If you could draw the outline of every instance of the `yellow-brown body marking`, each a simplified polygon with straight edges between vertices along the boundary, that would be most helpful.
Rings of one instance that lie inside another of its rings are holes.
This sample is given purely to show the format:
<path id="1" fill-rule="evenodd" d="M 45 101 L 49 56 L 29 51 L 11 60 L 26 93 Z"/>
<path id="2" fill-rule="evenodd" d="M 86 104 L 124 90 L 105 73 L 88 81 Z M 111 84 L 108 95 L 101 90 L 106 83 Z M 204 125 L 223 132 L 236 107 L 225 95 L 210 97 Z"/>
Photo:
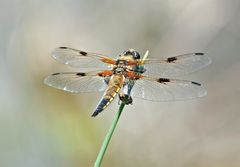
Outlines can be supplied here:
<path id="1" fill-rule="evenodd" d="M 104 98 L 109 100 L 109 104 L 108 102 L 103 108 L 104 109 L 106 108 L 116 95 L 118 92 L 119 94 L 119 92 L 122 87 L 124 83 L 124 76 L 120 74 L 117 74 L 113 75 L 109 82 L 108 87 L 105 93 Z"/>
<path id="2" fill-rule="evenodd" d="M 108 84 L 108 87 L 104 94 L 102 99 L 96 109 L 92 116 L 95 116 L 103 110 L 111 103 L 114 98 L 119 92 L 120 90 L 123 86 L 125 79 L 124 75 L 120 74 L 113 74 Z"/>

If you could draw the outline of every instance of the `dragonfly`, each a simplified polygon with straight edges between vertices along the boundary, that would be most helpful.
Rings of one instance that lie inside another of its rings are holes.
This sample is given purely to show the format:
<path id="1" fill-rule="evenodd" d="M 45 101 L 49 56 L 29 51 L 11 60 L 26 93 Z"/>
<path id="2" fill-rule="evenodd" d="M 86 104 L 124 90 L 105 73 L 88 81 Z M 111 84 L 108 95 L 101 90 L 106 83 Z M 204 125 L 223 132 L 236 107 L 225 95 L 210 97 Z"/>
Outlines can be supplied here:
<path id="1" fill-rule="evenodd" d="M 104 92 L 102 97 L 92 115 L 94 117 L 104 110 L 113 100 L 118 95 L 120 101 L 123 101 L 126 96 L 125 104 L 132 104 L 134 98 L 139 98 L 152 101 L 166 101 L 191 99 L 204 96 L 207 94 L 206 89 L 199 82 L 171 78 L 191 73 L 203 68 L 211 63 L 211 59 L 203 53 L 189 53 L 166 58 L 142 58 L 139 53 L 133 49 L 129 49 L 120 54 L 117 58 L 96 53 L 88 52 L 68 47 L 57 47 L 52 53 L 53 58 L 62 63 L 75 68 L 79 68 L 77 72 L 61 72 L 55 73 L 45 78 L 44 83 L 52 87 L 73 93 L 96 92 Z M 148 51 L 144 54 L 147 57 Z"/>

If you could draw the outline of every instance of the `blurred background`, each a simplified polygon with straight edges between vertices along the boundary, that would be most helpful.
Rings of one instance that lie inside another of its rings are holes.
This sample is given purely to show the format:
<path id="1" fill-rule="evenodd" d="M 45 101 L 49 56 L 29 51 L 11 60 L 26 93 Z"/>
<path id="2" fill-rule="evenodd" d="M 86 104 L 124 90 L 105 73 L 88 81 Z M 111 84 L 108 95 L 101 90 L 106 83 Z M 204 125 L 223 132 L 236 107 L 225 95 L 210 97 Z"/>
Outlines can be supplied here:
<path id="1" fill-rule="evenodd" d="M 187 101 L 167 102 L 152 102 L 134 98 L 134 105 L 126 107 L 124 111 L 101 166 L 111 167 L 144 167 L 148 166 L 159 167 L 236 167 L 240 166 L 240 89 L 239 85 L 240 63 L 240 0 L 203 0 L 199 1 L 185 0 L 132 0 L 112 1 L 50 0 L 0 0 L 0 93 L 0 167 L 89 167 L 93 165 L 105 135 L 118 108 L 117 100 L 99 116 L 95 118 L 90 117 L 102 94 L 101 93 L 73 94 L 51 88 L 43 84 L 44 78 L 53 72 L 68 71 L 78 71 L 55 61 L 50 54 L 53 49 L 59 46 L 67 46 L 88 51 L 112 55 L 116 55 L 129 48 L 133 48 L 142 54 L 148 49 L 150 53 L 149 57 L 167 57 L 190 52 L 204 52 L 214 61 L 211 65 L 204 69 L 193 74 L 180 77 L 203 83 L 209 94 L 205 97 Z"/>

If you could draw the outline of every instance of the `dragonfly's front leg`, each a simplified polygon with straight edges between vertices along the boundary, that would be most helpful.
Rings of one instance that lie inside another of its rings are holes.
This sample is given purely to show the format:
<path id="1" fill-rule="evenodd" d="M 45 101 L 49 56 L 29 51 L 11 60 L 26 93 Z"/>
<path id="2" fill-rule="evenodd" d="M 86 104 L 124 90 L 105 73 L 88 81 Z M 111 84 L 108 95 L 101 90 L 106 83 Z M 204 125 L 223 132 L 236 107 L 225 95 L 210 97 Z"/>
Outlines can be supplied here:
<path id="1" fill-rule="evenodd" d="M 133 100 L 131 96 L 131 91 L 135 82 L 133 81 L 135 80 L 128 80 L 125 84 L 123 88 L 121 93 L 119 93 L 119 103 L 124 100 L 126 95 L 128 96 L 128 98 L 126 102 L 124 103 L 128 105 L 129 104 L 133 104 Z"/>
<path id="2" fill-rule="evenodd" d="M 127 102 L 126 100 L 125 103 L 126 105 L 131 104 L 133 104 L 133 100 L 131 96 L 128 96 Z M 126 94 L 120 93 L 119 96 L 119 103 L 118 101 L 119 105 L 121 100 L 123 102 L 125 98 Z"/>

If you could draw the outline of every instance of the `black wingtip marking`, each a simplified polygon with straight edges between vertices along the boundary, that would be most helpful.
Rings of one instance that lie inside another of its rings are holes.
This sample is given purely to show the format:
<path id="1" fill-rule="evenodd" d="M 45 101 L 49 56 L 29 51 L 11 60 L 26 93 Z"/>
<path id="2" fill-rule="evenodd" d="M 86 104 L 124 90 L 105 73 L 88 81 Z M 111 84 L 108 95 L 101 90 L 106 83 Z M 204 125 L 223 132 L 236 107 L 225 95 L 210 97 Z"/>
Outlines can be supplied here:
<path id="1" fill-rule="evenodd" d="M 169 57 L 167 60 L 167 62 L 173 62 L 177 60 L 177 58 L 175 57 Z"/>
<path id="2" fill-rule="evenodd" d="M 170 79 L 166 78 L 159 78 L 158 81 L 159 83 L 163 83 L 170 82 Z"/>
<path id="3" fill-rule="evenodd" d="M 75 75 L 80 76 L 86 76 L 86 73 L 78 73 Z"/>
<path id="4" fill-rule="evenodd" d="M 87 54 L 87 52 L 81 51 L 79 53 L 84 56 L 88 55 Z"/>
<path id="5" fill-rule="evenodd" d="M 204 55 L 204 53 L 195 53 L 195 55 Z"/>
<path id="6" fill-rule="evenodd" d="M 193 82 L 192 80 L 192 84 L 199 86 L 201 86 L 201 84 L 196 82 Z"/>
<path id="7" fill-rule="evenodd" d="M 61 73 L 53 73 L 55 74 L 51 74 L 54 75 L 59 75 Z"/>
<path id="8" fill-rule="evenodd" d="M 67 47 L 58 47 L 61 49 L 67 49 Z"/>

